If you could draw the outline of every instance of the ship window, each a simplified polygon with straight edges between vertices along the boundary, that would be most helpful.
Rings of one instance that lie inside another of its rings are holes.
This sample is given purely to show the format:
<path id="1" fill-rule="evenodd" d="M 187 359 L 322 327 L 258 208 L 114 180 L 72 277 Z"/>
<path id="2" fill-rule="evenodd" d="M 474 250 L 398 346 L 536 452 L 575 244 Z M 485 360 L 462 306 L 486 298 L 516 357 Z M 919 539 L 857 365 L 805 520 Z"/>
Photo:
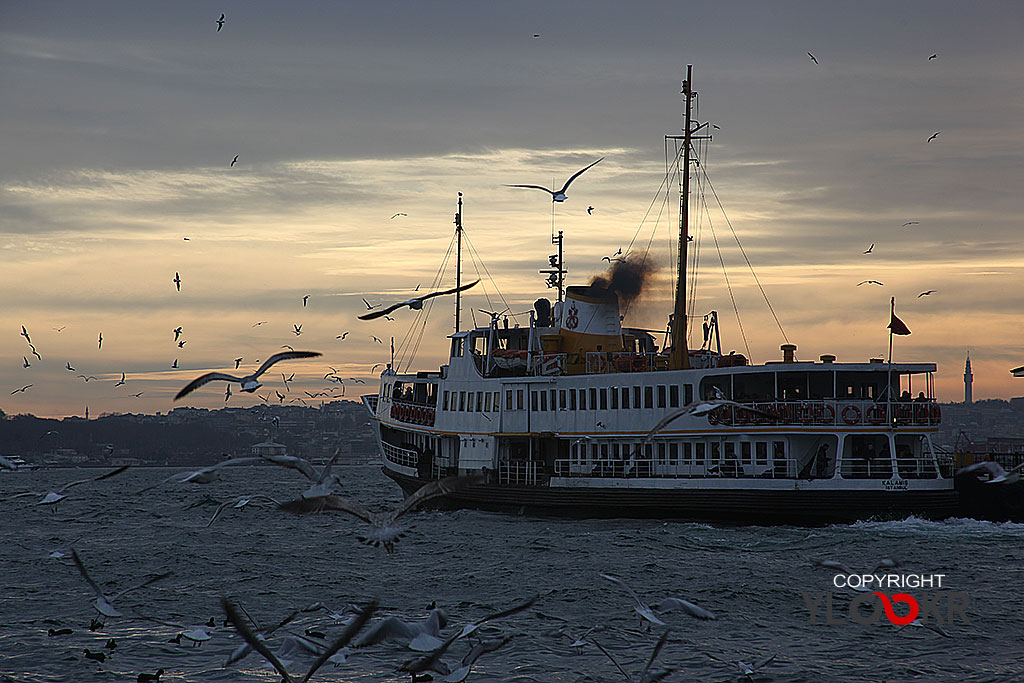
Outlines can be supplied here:
<path id="1" fill-rule="evenodd" d="M 531 399 L 531 410 L 535 412 L 539 410 L 539 406 L 538 391 L 530 391 Z"/>
<path id="2" fill-rule="evenodd" d="M 632 389 L 633 399 L 632 404 L 634 409 L 641 409 L 641 387 L 635 385 Z"/>
<path id="3" fill-rule="evenodd" d="M 555 411 L 557 410 L 557 390 L 551 388 L 550 393 L 550 410 Z"/>
<path id="4" fill-rule="evenodd" d="M 512 390 L 506 390 L 505 394 L 506 396 L 506 410 L 512 410 L 513 406 L 513 394 Z"/>
<path id="5" fill-rule="evenodd" d="M 690 405 L 693 401 L 693 386 L 690 384 L 686 384 L 684 387 L 684 405 Z"/>
<path id="6" fill-rule="evenodd" d="M 715 441 L 710 444 L 710 462 L 713 464 L 720 464 L 721 453 L 720 442 Z"/>
<path id="7" fill-rule="evenodd" d="M 689 442 L 683 442 L 683 464 L 688 466 L 692 464 L 692 444 Z"/>
<path id="8" fill-rule="evenodd" d="M 589 388 L 589 404 L 591 410 L 597 410 L 597 390 L 594 388 Z"/>
<path id="9" fill-rule="evenodd" d="M 666 442 L 658 442 L 658 463 L 664 466 L 666 459 Z"/>
<path id="10" fill-rule="evenodd" d="M 786 456 L 785 449 L 785 442 L 781 441 L 773 441 L 773 458 L 778 466 L 778 461 L 784 461 Z"/>
<path id="11" fill-rule="evenodd" d="M 621 390 L 621 405 L 622 409 L 630 409 L 630 391 L 629 387 L 623 387 Z"/>
<path id="12" fill-rule="evenodd" d="M 600 448 L 601 460 L 607 460 L 609 457 L 609 448 L 607 443 L 601 443 Z"/>
<path id="13" fill-rule="evenodd" d="M 674 466 L 678 464 L 679 454 L 679 444 L 676 442 L 671 442 L 669 445 L 669 464 Z"/>
<path id="14" fill-rule="evenodd" d="M 614 410 L 618 410 L 618 398 L 619 392 L 617 388 L 610 388 L 610 408 Z"/>
<path id="15" fill-rule="evenodd" d="M 575 411 L 577 406 L 576 405 L 576 389 L 568 389 L 569 410 Z"/>
<path id="16" fill-rule="evenodd" d="M 600 400 L 600 410 L 608 410 L 607 391 L 605 388 L 601 388 L 599 392 Z"/>
<path id="17" fill-rule="evenodd" d="M 540 411 L 547 411 L 547 391 L 540 391 L 539 393 L 540 407 Z"/>
<path id="18" fill-rule="evenodd" d="M 696 463 L 699 465 L 703 465 L 705 462 L 706 444 L 703 442 L 697 442 L 695 445 L 695 449 Z"/>
<path id="19" fill-rule="evenodd" d="M 519 388 L 516 395 L 516 410 L 523 410 L 525 405 L 525 390 Z"/>
<path id="20" fill-rule="evenodd" d="M 759 465 L 767 465 L 767 442 L 756 442 L 756 463 Z"/>
<path id="21" fill-rule="evenodd" d="M 498 412 L 500 409 L 500 392 L 496 391 L 493 394 L 493 406 L 494 412 Z"/>
<path id="22" fill-rule="evenodd" d="M 644 386 L 644 408 L 653 408 L 653 386 Z"/>
<path id="23" fill-rule="evenodd" d="M 657 408 L 666 408 L 666 387 L 663 385 L 658 385 L 657 388 L 657 401 L 658 399 Z"/>
<path id="24" fill-rule="evenodd" d="M 492 406 L 492 397 L 490 392 L 487 392 L 485 397 L 484 412 L 491 412 Z"/>
<path id="25" fill-rule="evenodd" d="M 566 390 L 559 390 L 558 397 L 559 395 L 559 406 L 560 410 L 567 410 L 567 401 Z"/>
<path id="26" fill-rule="evenodd" d="M 450 391 L 443 391 L 443 397 L 442 410 L 449 410 L 449 401 Z"/>
<path id="27" fill-rule="evenodd" d="M 459 395 L 459 411 L 465 411 L 465 392 L 460 390 Z"/>
<path id="28" fill-rule="evenodd" d="M 649 461 L 653 461 L 653 444 L 647 443 L 644 449 L 644 453 L 645 459 Z"/>
<path id="29" fill-rule="evenodd" d="M 750 442 L 741 442 L 741 460 L 742 464 L 747 465 L 751 465 L 751 446 Z"/>
<path id="30" fill-rule="evenodd" d="M 452 348 L 451 357 L 463 357 L 464 342 L 464 338 L 460 337 L 452 340 Z"/>
<path id="31" fill-rule="evenodd" d="M 476 412 L 483 412 L 483 392 L 476 392 Z"/>
<path id="32" fill-rule="evenodd" d="M 736 461 L 735 444 L 731 442 L 725 442 L 725 461 Z"/>
<path id="33" fill-rule="evenodd" d="M 586 402 L 587 394 L 587 389 L 579 389 L 579 410 L 587 410 L 587 400 Z"/>
<path id="34" fill-rule="evenodd" d="M 679 385 L 671 385 L 669 388 L 669 408 L 679 408 Z"/>

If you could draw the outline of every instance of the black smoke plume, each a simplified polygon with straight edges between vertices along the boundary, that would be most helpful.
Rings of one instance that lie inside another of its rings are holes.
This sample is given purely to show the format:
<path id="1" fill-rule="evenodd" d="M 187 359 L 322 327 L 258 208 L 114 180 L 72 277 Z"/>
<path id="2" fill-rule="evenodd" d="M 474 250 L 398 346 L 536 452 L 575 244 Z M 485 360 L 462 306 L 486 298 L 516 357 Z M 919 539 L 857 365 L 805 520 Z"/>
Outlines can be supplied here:
<path id="1" fill-rule="evenodd" d="M 628 256 L 625 260 L 613 261 L 611 266 L 605 274 L 594 277 L 589 286 L 594 289 L 602 289 L 616 293 L 621 304 L 628 305 L 641 295 L 646 284 L 657 269 L 656 265 L 644 254 Z"/>

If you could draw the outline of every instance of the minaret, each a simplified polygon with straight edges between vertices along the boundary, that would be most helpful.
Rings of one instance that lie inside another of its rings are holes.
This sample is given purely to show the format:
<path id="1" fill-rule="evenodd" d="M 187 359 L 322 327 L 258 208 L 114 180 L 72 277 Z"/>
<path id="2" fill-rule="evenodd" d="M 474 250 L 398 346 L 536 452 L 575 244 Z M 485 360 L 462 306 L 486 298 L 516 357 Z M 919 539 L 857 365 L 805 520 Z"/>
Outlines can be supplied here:
<path id="1" fill-rule="evenodd" d="M 964 380 L 964 401 L 967 405 L 972 403 L 972 394 L 973 374 L 972 374 L 970 358 L 968 351 L 965 365 Z"/>

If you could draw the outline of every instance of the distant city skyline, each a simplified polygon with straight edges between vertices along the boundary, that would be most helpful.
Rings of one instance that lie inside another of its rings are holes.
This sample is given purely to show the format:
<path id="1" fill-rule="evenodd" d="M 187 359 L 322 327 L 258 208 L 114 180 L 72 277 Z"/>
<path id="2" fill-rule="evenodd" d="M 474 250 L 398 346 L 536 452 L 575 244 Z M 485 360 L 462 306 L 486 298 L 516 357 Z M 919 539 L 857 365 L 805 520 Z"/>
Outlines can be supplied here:
<path id="1" fill-rule="evenodd" d="M 680 81 L 692 63 L 699 118 L 713 137 L 700 169 L 713 185 L 696 182 L 692 254 L 700 253 L 693 316 L 719 311 L 724 346 L 762 362 L 779 358 L 788 339 L 803 361 L 834 353 L 841 363 L 885 355 L 890 296 L 911 333 L 894 341 L 894 360 L 937 362 L 937 398 L 949 402 L 964 397 L 964 356 L 970 349 L 974 401 L 1024 395 L 1024 385 L 1009 372 L 1024 363 L 1024 246 L 1019 238 L 1024 207 L 1022 107 L 1024 6 L 922 1 L 819 6 L 796 2 L 691 3 L 664 2 L 494 5 L 427 3 L 283 5 L 262 0 L 238 5 L 38 2 L 0 6 L 0 125 L 5 147 L 0 159 L 0 410 L 54 417 L 111 412 L 166 412 L 181 404 L 213 408 L 261 403 L 260 397 L 209 384 L 175 404 L 172 396 L 194 377 L 216 369 L 246 375 L 285 344 L 324 356 L 275 366 L 259 394 L 285 402 L 340 385 L 323 377 L 334 369 L 350 399 L 372 390 L 393 341 L 405 368 L 434 369 L 445 362 L 455 302 L 437 298 L 425 328 L 408 308 L 374 321 L 358 321 L 368 302 L 386 304 L 454 286 L 453 270 L 438 271 L 450 243 L 458 191 L 464 194 L 465 278 L 484 280 L 464 297 L 463 326 L 487 321 L 487 311 L 525 312 L 539 296 L 555 297 L 543 282 L 552 231 L 564 231 L 569 284 L 585 284 L 607 267 L 604 255 L 645 252 L 660 266 L 651 287 L 625 317 L 629 326 L 664 330 L 672 306 L 672 237 L 678 231 L 675 186 L 665 187 L 665 135 L 680 132 Z M 563 204 L 509 184 L 555 186 L 600 156 L 605 159 L 574 181 Z M 778 318 L 780 330 L 732 237 L 734 230 Z"/>

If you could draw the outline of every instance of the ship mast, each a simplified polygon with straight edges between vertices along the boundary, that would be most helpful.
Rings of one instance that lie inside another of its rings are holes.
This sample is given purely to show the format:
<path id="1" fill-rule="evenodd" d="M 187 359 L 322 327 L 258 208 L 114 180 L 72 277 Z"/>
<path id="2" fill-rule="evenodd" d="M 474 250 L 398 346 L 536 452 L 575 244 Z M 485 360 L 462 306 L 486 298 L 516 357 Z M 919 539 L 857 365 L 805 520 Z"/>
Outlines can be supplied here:
<path id="1" fill-rule="evenodd" d="M 461 241 L 463 228 L 462 223 L 462 207 L 463 203 L 461 191 L 458 194 L 458 210 L 455 216 L 454 223 L 456 227 L 457 247 L 456 280 L 455 315 L 455 333 L 457 334 L 460 330 L 461 292 L 459 288 L 461 288 Z"/>
<path id="2" fill-rule="evenodd" d="M 685 270 L 687 249 L 690 157 L 692 134 L 691 122 L 692 100 L 694 93 L 692 89 L 692 65 L 687 65 L 687 76 L 681 88 L 685 103 L 685 123 L 683 131 L 683 165 L 681 169 L 682 188 L 680 198 L 678 260 L 671 343 L 672 351 L 669 360 L 669 369 L 690 369 L 689 356 L 686 341 L 687 324 L 685 299 L 686 295 L 686 274 Z"/>

